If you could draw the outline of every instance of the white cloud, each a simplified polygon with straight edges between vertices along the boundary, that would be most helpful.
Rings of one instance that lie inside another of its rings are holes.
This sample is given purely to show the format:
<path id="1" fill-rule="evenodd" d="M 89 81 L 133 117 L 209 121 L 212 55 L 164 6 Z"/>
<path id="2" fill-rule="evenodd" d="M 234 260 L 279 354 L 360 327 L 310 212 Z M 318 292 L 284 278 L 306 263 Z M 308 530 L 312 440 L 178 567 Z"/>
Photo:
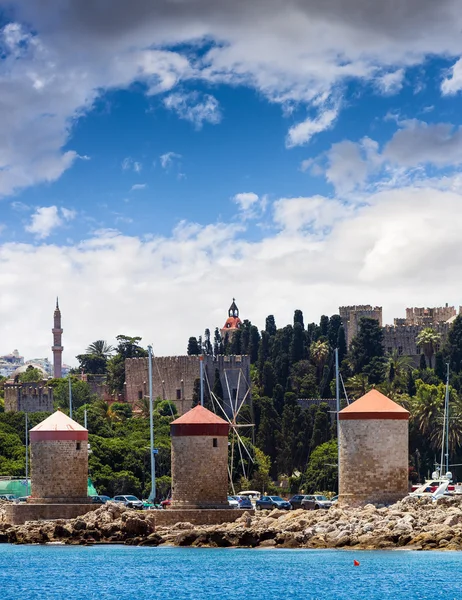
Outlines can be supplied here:
<path id="1" fill-rule="evenodd" d="M 266 210 L 268 199 L 266 195 L 260 197 L 256 194 L 252 192 L 241 192 L 232 197 L 232 201 L 237 204 L 239 211 L 239 215 L 241 219 L 246 220 L 255 219 L 262 216 Z"/>
<path id="2" fill-rule="evenodd" d="M 370 195 L 361 206 L 351 207 L 338 200 L 320 197 L 278 199 L 274 207 L 274 231 L 252 241 L 243 239 L 243 225 L 181 223 L 169 236 L 153 236 L 143 239 L 111 230 L 101 231 L 75 245 L 8 243 L 0 244 L 0 258 L 4 288 L 0 305 L 0 319 L 3 324 L 0 353 L 17 347 L 28 356 L 50 356 L 51 333 L 50 325 L 55 295 L 59 294 L 64 326 L 64 361 L 75 364 L 75 355 L 82 352 L 93 339 L 105 339 L 113 343 L 116 334 L 141 335 L 144 345 L 154 340 L 154 350 L 159 355 L 185 354 L 188 336 L 201 334 L 206 327 L 222 327 L 231 296 L 236 296 L 241 313 L 262 329 L 266 315 L 274 313 L 279 326 L 291 322 L 295 307 L 304 310 L 306 321 L 317 321 L 321 314 L 335 314 L 341 304 L 368 303 L 384 305 L 386 323 L 403 314 L 406 306 L 453 304 L 457 306 L 461 299 L 453 284 L 462 278 L 462 266 L 459 258 L 462 253 L 462 193 L 444 192 L 436 189 L 409 187 Z M 42 286 L 47 281 L 45 292 L 31 297 L 30 290 Z M 191 319 L 191 298 L 201 298 L 194 306 L 194 319 Z"/>
<path id="3" fill-rule="evenodd" d="M 239 206 L 240 210 L 245 211 L 249 210 L 252 207 L 259 201 L 259 196 L 252 192 L 244 192 L 236 194 L 233 198 L 233 201 Z"/>
<path id="4" fill-rule="evenodd" d="M 301 170 L 310 169 L 311 174 L 321 174 L 318 172 L 314 173 L 314 169 L 321 169 L 327 179 L 334 187 L 338 195 L 347 196 L 365 189 L 372 191 L 386 187 L 401 187 L 412 182 L 416 185 L 424 185 L 427 180 L 426 169 L 430 166 L 438 169 L 459 168 L 462 163 L 462 127 L 456 127 L 449 123 L 437 123 L 431 124 L 414 119 L 398 121 L 399 128 L 381 150 L 377 141 L 365 137 L 357 143 L 347 140 L 332 145 L 330 150 L 316 158 L 302 161 Z M 442 182 L 444 188 L 447 182 Z"/>
<path id="5" fill-rule="evenodd" d="M 462 57 L 454 64 L 450 71 L 450 75 L 443 80 L 441 86 L 442 94 L 447 95 L 455 94 L 462 89 Z"/>
<path id="6" fill-rule="evenodd" d="M 178 160 L 182 158 L 182 155 L 171 151 L 164 154 L 159 157 L 162 169 L 168 170 L 173 164 L 175 160 Z"/>
<path id="7" fill-rule="evenodd" d="M 321 2 L 317 0 L 256 0 L 250 3 L 239 0 L 230 9 L 230 3 L 199 0 L 195 3 L 143 0 L 130 3 L 115 0 L 111 4 L 111 19 L 107 18 L 107 1 L 68 0 L 64 11 L 45 1 L 15 0 L 12 14 L 15 20 L 0 31 L 3 53 L 0 69 L 2 132 L 0 139 L 0 194 L 7 195 L 18 189 L 58 178 L 77 158 L 69 138 L 75 119 L 91 110 L 96 99 L 108 90 L 126 88 L 136 81 L 144 83 L 147 94 L 170 93 L 177 84 L 200 80 L 209 84 L 246 85 L 284 108 L 299 104 L 318 114 L 321 100 L 342 93 L 343 86 L 353 79 L 381 83 L 387 90 L 396 86 L 408 66 L 423 64 L 427 57 L 460 57 L 462 53 L 462 13 L 459 0 L 448 0 L 443 3 L 432 0 L 403 0 L 397 9 L 388 2 L 378 11 L 374 3 L 361 0 Z M 331 127 L 337 115 L 331 114 L 329 118 L 319 115 L 294 125 L 288 135 L 288 146 L 304 143 L 325 128 Z M 459 60 L 441 86 L 443 93 L 455 93 L 460 87 L 462 65 Z M 202 108 L 191 118 L 201 122 L 218 112 Z M 190 114 L 180 101 L 179 105 L 185 116 Z"/>
<path id="8" fill-rule="evenodd" d="M 309 118 L 304 121 L 293 126 L 289 130 L 286 142 L 288 148 L 304 144 L 310 141 L 314 135 L 332 127 L 338 115 L 338 109 L 334 109 L 327 109 L 323 111 L 314 119 Z"/>
<path id="9" fill-rule="evenodd" d="M 132 170 L 137 173 L 140 173 L 142 169 L 142 163 L 137 161 L 135 161 L 130 157 L 125 157 L 122 162 L 121 166 L 124 171 L 128 170 Z"/>
<path id="10" fill-rule="evenodd" d="M 45 239 L 51 234 L 53 230 L 63 225 L 67 221 L 74 219 L 76 215 L 75 211 L 65 208 L 59 208 L 56 206 L 50 206 L 48 207 L 40 207 L 32 214 L 30 223 L 24 228 L 28 232 L 34 234 L 37 239 Z"/>
<path id="11" fill-rule="evenodd" d="M 147 186 L 148 185 L 144 183 L 142 184 L 136 184 L 132 185 L 131 190 L 132 191 L 142 190 L 146 188 Z"/>
<path id="12" fill-rule="evenodd" d="M 402 89 L 403 85 L 403 81 L 405 76 L 405 72 L 403 68 L 390 72 L 386 73 L 378 77 L 375 83 L 383 95 L 390 95 L 398 93 Z"/>
<path id="13" fill-rule="evenodd" d="M 165 107 L 176 112 L 180 118 L 192 122 L 197 129 L 201 128 L 205 122 L 213 124 L 218 124 L 221 120 L 222 116 L 219 104 L 214 96 L 207 94 L 201 95 L 197 92 L 185 93 L 187 94 L 175 93 L 168 95 L 164 100 Z"/>

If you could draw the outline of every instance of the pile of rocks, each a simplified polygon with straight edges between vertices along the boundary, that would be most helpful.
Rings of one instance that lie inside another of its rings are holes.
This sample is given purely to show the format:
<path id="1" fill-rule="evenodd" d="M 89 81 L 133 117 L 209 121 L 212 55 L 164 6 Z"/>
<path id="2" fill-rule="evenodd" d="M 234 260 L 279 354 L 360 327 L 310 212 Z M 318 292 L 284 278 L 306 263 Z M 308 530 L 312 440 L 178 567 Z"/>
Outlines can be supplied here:
<path id="1" fill-rule="evenodd" d="M 0 521 L 0 542 L 25 543 L 54 543 L 59 542 L 70 544 L 119 543 L 142 545 L 162 545 L 228 547 L 348 548 L 363 549 L 410 548 L 427 550 L 432 549 L 462 549 L 462 497 L 445 497 L 435 503 L 429 498 L 418 499 L 409 497 L 389 507 L 377 507 L 371 504 L 361 508 L 346 508 L 334 506 L 330 510 L 306 511 L 263 511 L 253 514 L 247 512 L 239 513 L 236 521 L 220 525 L 196 526 L 189 523 L 179 523 L 172 527 L 155 527 L 156 511 L 136 511 L 114 503 L 108 503 L 95 511 L 73 520 L 59 521 L 29 522 L 21 526 L 12 526 Z"/>

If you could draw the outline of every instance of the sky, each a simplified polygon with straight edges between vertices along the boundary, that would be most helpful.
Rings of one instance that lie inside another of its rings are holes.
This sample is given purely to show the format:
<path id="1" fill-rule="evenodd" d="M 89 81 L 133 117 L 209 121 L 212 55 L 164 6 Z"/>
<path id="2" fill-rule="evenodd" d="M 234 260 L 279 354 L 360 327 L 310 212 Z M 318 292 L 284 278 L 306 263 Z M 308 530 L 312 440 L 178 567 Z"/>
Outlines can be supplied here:
<path id="1" fill-rule="evenodd" d="M 51 329 L 55 299 L 59 296 L 63 322 L 64 362 L 71 364 L 96 338 L 114 342 L 116 334 L 137 335 L 159 355 L 185 354 L 188 337 L 223 325 L 233 296 L 243 317 L 262 328 L 269 313 L 280 327 L 292 321 L 294 309 L 302 309 L 307 323 L 337 312 L 343 304 L 383 305 L 385 323 L 404 315 L 406 306 L 459 306 L 462 265 L 462 13 L 459 0 L 381 0 L 234 0 L 130 0 L 0 0 L 0 355 L 17 349 L 28 358 L 51 356 Z"/>

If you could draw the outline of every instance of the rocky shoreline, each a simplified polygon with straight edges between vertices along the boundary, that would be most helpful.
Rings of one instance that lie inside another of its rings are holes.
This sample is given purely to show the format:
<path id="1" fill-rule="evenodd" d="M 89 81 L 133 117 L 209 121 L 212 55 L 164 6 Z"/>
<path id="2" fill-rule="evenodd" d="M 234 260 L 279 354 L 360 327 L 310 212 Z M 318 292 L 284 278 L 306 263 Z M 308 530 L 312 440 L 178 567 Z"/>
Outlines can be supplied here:
<path id="1" fill-rule="evenodd" d="M 333 507 L 325 511 L 264 511 L 253 514 L 244 511 L 234 522 L 219 525 L 195 526 L 189 523 L 179 523 L 170 527 L 156 527 L 155 521 L 156 511 L 136 511 L 114 503 L 109 503 L 92 512 L 72 520 L 42 521 L 13 526 L 4 522 L 4 512 L 0 505 L 0 543 L 29 544 L 63 543 L 68 544 L 122 544 L 148 546 L 170 545 L 175 546 L 211 547 L 294 548 L 412 549 L 417 550 L 462 550 L 462 497 L 444 497 L 434 503 L 430 498 L 406 498 L 390 507 L 379 507 L 369 504 L 362 508 Z"/>

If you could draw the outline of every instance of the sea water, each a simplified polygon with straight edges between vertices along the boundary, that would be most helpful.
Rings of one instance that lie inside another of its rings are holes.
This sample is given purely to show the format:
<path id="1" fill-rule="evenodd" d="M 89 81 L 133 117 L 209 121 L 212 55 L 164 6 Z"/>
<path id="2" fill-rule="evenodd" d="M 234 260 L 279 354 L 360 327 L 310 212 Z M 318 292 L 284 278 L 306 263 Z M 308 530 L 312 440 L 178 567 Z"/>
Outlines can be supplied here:
<path id="1" fill-rule="evenodd" d="M 160 548 L 116 546 L 20 546 L 0 545 L 0 598 L 9 600 L 62 599 L 81 600 L 106 599 L 129 600 L 160 599 L 219 599 L 322 600 L 327 599 L 352 600 L 401 599 L 444 600 L 462 599 L 462 552 L 372 551 L 244 549 Z M 360 562 L 360 566 L 354 566 L 354 559 Z"/>

